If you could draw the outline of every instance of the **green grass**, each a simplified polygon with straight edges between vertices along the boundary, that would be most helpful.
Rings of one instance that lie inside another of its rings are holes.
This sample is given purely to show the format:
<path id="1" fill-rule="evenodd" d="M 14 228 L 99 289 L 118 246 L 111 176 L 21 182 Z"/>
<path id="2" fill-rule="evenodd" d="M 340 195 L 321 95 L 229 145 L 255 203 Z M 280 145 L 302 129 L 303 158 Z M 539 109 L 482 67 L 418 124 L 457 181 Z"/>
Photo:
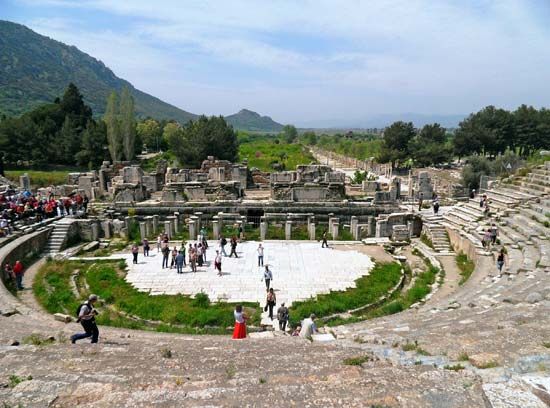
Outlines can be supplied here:
<path id="1" fill-rule="evenodd" d="M 372 357 L 368 355 L 367 355 L 362 356 L 349 358 L 347 358 L 342 362 L 346 365 L 355 366 L 360 366 L 365 363 L 371 361 L 372 361 Z"/>
<path id="2" fill-rule="evenodd" d="M 459 371 L 464 369 L 466 368 L 462 365 L 460 364 L 457 364 L 453 365 L 446 365 L 445 364 L 444 369 L 455 371 Z"/>
<path id="3" fill-rule="evenodd" d="M 300 164 L 308 164 L 316 161 L 307 148 L 300 144 L 294 143 L 289 145 L 282 140 L 269 136 L 254 138 L 250 140 L 245 139 L 239 146 L 239 160 L 247 159 L 249 167 L 256 167 L 261 170 L 270 172 L 274 170 L 272 164 L 277 163 L 283 165 L 285 170 L 295 170 L 296 166 Z"/>
<path id="4" fill-rule="evenodd" d="M 31 187 L 36 188 L 47 187 L 51 185 L 56 185 L 67 184 L 69 171 L 65 170 L 39 171 L 35 170 L 7 170 L 5 173 L 6 177 L 14 183 L 14 184 L 19 185 L 19 177 L 25 173 L 29 175 Z"/>
<path id="5" fill-rule="evenodd" d="M 357 308 L 374 302 L 398 283 L 401 276 L 401 265 L 394 263 L 377 263 L 369 275 L 360 278 L 356 280 L 356 287 L 343 291 L 332 291 L 327 294 L 322 294 L 310 299 L 293 303 L 290 314 L 290 322 L 293 327 L 303 319 L 314 313 L 318 317 L 323 317 Z M 329 324 L 335 324 L 332 320 Z"/>
<path id="6" fill-rule="evenodd" d="M 474 262 L 468 259 L 467 255 L 461 252 L 455 258 L 457 266 L 460 271 L 461 278 L 458 285 L 463 285 L 469 278 L 473 272 L 475 267 Z"/>
<path id="7" fill-rule="evenodd" d="M 434 246 L 432 241 L 426 234 L 422 233 L 420 237 L 421 242 L 423 243 L 432 249 L 434 249 Z"/>
<path id="8" fill-rule="evenodd" d="M 225 332 L 225 328 L 232 326 L 234 322 L 233 316 L 234 304 L 224 303 L 210 303 L 206 295 L 193 298 L 182 295 L 167 295 L 151 296 L 147 293 L 138 291 L 124 280 L 124 263 L 109 261 L 86 262 L 78 261 L 49 261 L 38 271 L 33 288 L 37 300 L 50 313 L 62 312 L 74 316 L 77 308 L 81 301 L 71 290 L 69 280 L 74 269 L 80 269 L 80 285 L 88 284 L 90 292 L 98 295 L 109 307 L 100 308 L 100 313 L 97 318 L 98 324 L 139 329 L 148 328 L 144 322 L 131 320 L 115 312 L 119 310 L 142 319 L 159 321 L 163 323 L 156 327 L 156 331 L 169 332 L 199 333 L 206 332 Z M 251 324 L 258 324 L 261 311 L 257 303 L 243 304 L 251 317 Z M 212 325 L 213 330 L 208 329 Z"/>

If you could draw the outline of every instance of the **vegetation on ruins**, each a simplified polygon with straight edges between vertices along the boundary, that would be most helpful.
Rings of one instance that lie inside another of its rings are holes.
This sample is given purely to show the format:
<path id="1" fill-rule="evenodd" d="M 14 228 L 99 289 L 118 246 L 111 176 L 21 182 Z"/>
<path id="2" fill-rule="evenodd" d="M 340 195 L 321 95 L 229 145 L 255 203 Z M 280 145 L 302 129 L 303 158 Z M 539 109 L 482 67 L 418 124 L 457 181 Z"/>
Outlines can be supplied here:
<path id="1" fill-rule="evenodd" d="M 183 295 L 167 295 L 151 296 L 147 293 L 138 291 L 125 280 L 125 264 L 117 261 L 97 261 L 93 262 L 77 261 L 56 261 L 47 261 L 37 273 L 33 286 L 33 290 L 39 303 L 50 313 L 64 313 L 72 316 L 81 301 L 91 292 L 96 293 L 104 303 L 97 318 L 98 324 L 132 328 L 149 329 L 166 332 L 216 332 L 223 333 L 234 323 L 233 316 L 234 304 L 220 302 L 212 303 L 206 295 L 198 295 L 193 298 Z M 261 310 L 258 304 L 247 303 L 243 305 L 251 317 L 251 325 L 258 324 Z M 77 285 L 78 292 L 70 286 L 74 271 L 78 271 Z"/>
<path id="2" fill-rule="evenodd" d="M 475 267 L 474 262 L 467 257 L 468 256 L 461 251 L 455 258 L 458 269 L 459 267 L 461 278 L 458 285 L 464 284 L 469 278 L 473 272 Z"/>

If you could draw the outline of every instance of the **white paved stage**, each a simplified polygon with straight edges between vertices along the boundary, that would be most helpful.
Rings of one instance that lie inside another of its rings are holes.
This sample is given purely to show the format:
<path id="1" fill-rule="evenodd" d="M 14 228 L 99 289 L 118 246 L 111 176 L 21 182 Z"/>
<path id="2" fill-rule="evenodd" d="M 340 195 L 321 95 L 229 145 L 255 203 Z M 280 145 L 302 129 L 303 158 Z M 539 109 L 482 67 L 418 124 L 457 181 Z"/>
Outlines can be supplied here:
<path id="1" fill-rule="evenodd" d="M 140 253 L 137 265 L 132 264 L 131 254 L 124 254 L 117 256 L 126 258 L 129 269 L 126 280 L 139 290 L 157 294 L 185 294 L 192 295 L 202 292 L 206 293 L 212 301 L 223 300 L 230 302 L 256 302 L 265 303 L 265 284 L 263 280 L 263 268 L 257 265 L 257 242 L 245 242 L 237 246 L 238 259 L 223 257 L 222 266 L 223 276 L 219 277 L 213 267 L 213 260 L 216 248 L 210 246 L 207 252 L 207 264 L 200 267 L 196 273 L 191 272 L 189 266 L 184 267 L 184 274 L 177 274 L 175 269 L 162 269 L 162 255 L 152 250 L 149 257 L 145 257 Z M 338 245 L 329 249 L 322 249 L 319 243 L 308 243 L 292 241 L 264 241 L 264 264 L 268 264 L 273 274 L 272 285 L 276 292 L 278 306 L 282 302 L 289 304 L 294 301 L 306 299 L 319 293 L 326 293 L 332 290 L 342 290 L 354 286 L 354 281 L 363 275 L 367 275 L 374 265 L 369 256 L 354 250 L 346 250 L 338 249 Z"/>

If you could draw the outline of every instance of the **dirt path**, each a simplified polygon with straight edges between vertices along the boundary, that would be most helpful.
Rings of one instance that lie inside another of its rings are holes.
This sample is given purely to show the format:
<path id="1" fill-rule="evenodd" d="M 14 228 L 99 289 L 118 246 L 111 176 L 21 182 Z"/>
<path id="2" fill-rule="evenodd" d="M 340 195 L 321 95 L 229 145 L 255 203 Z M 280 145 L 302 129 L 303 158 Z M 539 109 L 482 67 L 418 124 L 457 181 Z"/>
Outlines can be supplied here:
<path id="1" fill-rule="evenodd" d="M 39 260 L 30 266 L 25 272 L 23 283 L 25 289 L 19 293 L 18 298 L 26 305 L 32 309 L 38 311 L 44 312 L 46 313 L 36 299 L 33 292 L 33 285 L 35 277 L 37 273 L 41 266 L 45 264 L 46 260 L 44 257 Z"/>
<path id="2" fill-rule="evenodd" d="M 437 256 L 437 258 L 440 262 L 445 272 L 445 276 L 444 281 L 442 285 L 430 300 L 430 302 L 436 302 L 442 299 L 448 298 L 450 294 L 457 290 L 459 287 L 459 282 L 461 278 L 455 259 L 455 254 L 442 256 L 444 255 Z"/>

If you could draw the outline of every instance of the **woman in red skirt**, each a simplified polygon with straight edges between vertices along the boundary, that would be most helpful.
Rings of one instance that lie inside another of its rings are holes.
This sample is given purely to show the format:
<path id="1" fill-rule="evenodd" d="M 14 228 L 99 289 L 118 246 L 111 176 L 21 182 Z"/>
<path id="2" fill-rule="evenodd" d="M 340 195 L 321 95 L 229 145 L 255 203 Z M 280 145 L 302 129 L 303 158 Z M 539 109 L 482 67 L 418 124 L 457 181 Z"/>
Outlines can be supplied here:
<path id="1" fill-rule="evenodd" d="M 242 305 L 237 305 L 234 312 L 235 321 L 235 325 L 233 334 L 232 339 L 243 339 L 247 337 L 246 330 L 246 320 L 249 318 L 242 312 Z"/>

